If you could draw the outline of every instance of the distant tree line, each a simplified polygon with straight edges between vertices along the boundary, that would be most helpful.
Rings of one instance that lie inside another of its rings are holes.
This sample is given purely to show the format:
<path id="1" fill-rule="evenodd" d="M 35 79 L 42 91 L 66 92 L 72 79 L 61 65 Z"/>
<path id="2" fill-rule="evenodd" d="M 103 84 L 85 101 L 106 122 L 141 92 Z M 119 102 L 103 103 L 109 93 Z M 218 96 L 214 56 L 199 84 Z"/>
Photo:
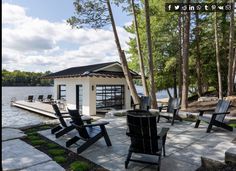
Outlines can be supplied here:
<path id="1" fill-rule="evenodd" d="M 53 80 L 45 79 L 40 78 L 43 76 L 52 73 L 49 71 L 47 71 L 43 73 L 42 72 L 36 73 L 38 72 L 28 72 L 16 70 L 12 71 L 8 71 L 4 69 L 2 71 L 2 86 L 49 86 L 53 84 Z"/>

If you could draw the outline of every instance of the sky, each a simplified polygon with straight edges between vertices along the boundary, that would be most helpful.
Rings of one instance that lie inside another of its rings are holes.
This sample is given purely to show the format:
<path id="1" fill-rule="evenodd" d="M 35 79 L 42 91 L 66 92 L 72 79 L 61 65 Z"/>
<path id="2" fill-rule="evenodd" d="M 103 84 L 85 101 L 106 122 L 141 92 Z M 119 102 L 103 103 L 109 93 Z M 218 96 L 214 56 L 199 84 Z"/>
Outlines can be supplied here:
<path id="1" fill-rule="evenodd" d="M 67 19 L 74 15 L 74 11 L 73 0 L 2 0 L 2 64 L 2 68 L 12 71 L 17 70 L 36 72 L 52 71 L 53 72 L 72 67 L 115 61 L 119 61 L 118 53 L 116 49 L 115 43 L 111 26 L 97 30 L 85 28 L 81 29 L 73 29 L 66 22 Z M 125 50 L 129 49 L 127 43 L 132 35 L 126 32 L 122 27 L 126 25 L 130 25 L 132 21 L 132 17 L 123 12 L 120 8 L 113 6 L 113 11 L 122 47 Z"/>

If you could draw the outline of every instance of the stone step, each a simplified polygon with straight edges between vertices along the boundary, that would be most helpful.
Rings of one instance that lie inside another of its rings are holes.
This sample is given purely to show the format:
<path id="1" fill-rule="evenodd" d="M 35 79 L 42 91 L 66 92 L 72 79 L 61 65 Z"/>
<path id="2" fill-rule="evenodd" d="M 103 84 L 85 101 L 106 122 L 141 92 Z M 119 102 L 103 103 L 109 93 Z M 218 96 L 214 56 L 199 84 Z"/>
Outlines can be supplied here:
<path id="1" fill-rule="evenodd" d="M 225 153 L 225 163 L 229 163 L 236 164 L 236 147 L 231 147 L 233 148 L 229 148 Z"/>

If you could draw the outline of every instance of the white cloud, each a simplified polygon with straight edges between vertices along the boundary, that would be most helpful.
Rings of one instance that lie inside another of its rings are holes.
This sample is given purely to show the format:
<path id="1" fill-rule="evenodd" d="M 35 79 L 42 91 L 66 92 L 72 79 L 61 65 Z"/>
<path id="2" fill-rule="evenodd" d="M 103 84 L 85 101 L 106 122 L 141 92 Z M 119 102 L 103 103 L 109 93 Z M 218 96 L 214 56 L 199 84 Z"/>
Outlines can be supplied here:
<path id="1" fill-rule="evenodd" d="M 115 43 L 112 30 L 98 29 L 99 30 L 87 29 L 72 29 L 65 21 L 57 22 L 51 22 L 44 20 L 27 16 L 27 12 L 25 8 L 13 4 L 3 3 L 3 20 L 2 33 L 3 37 L 2 41 L 3 55 L 2 54 L 3 62 L 2 66 L 6 69 L 13 70 L 18 69 L 34 71 L 56 71 L 70 67 L 76 66 L 87 65 L 97 63 L 115 61 L 119 61 L 119 59 Z M 126 51 L 128 47 L 126 43 L 129 39 L 130 35 L 123 28 L 117 27 L 122 47 Z"/>

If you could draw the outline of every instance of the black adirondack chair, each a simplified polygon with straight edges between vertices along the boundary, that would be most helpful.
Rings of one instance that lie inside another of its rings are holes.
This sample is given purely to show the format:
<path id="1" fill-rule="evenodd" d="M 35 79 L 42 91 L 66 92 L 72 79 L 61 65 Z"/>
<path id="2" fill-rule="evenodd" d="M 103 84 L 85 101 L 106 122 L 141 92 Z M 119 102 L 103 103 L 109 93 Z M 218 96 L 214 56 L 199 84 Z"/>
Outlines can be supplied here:
<path id="1" fill-rule="evenodd" d="M 233 128 L 225 123 L 224 121 L 226 114 L 229 114 L 228 110 L 230 106 L 231 102 L 226 100 L 219 100 L 216 106 L 215 110 L 199 110 L 199 114 L 197 122 L 196 120 L 195 128 L 198 128 L 201 121 L 205 121 L 205 122 L 209 123 L 208 127 L 206 132 L 209 133 L 211 130 L 213 125 L 214 126 L 215 126 L 223 128 L 230 131 L 233 131 Z M 203 116 L 204 112 L 211 112 L 211 115 L 209 116 Z"/>
<path id="2" fill-rule="evenodd" d="M 168 102 L 168 105 L 166 106 L 162 106 L 158 107 L 159 109 L 159 113 L 157 121 L 158 122 L 160 121 L 160 117 L 161 117 L 165 118 L 169 120 L 172 119 L 171 124 L 172 125 L 173 125 L 175 120 L 183 121 L 182 120 L 182 119 L 178 114 L 180 107 L 180 98 L 170 98 Z M 164 109 L 166 109 L 166 112 L 161 111 Z"/>
<path id="3" fill-rule="evenodd" d="M 138 162 L 143 163 L 158 165 L 158 171 L 160 168 L 161 159 L 162 153 L 162 149 L 165 157 L 165 144 L 167 133 L 169 129 L 170 128 L 162 128 L 160 132 L 161 133 L 157 133 L 157 129 L 156 116 L 152 115 L 150 112 L 143 110 L 129 110 L 131 111 L 127 111 L 127 121 L 128 127 L 127 134 L 131 139 L 131 144 L 129 148 L 129 150 L 125 163 L 125 168 L 127 168 L 130 161 Z M 157 162 L 153 162 L 145 161 L 138 159 L 131 159 L 132 153 L 138 153 L 152 155 L 158 156 Z"/>
<path id="4" fill-rule="evenodd" d="M 42 103 L 43 99 L 43 95 L 39 95 L 38 97 L 38 101 L 41 101 Z"/>
<path id="5" fill-rule="evenodd" d="M 46 96 L 48 97 L 44 99 L 43 102 L 46 103 L 53 103 L 53 99 L 51 94 Z"/>
<path id="6" fill-rule="evenodd" d="M 58 108 L 57 104 L 52 104 L 52 106 L 55 112 L 56 117 L 59 119 L 60 124 L 55 127 L 51 129 L 51 133 L 56 135 L 54 136 L 57 138 L 58 138 L 67 133 L 71 131 L 76 128 L 70 123 L 71 124 L 67 124 L 64 118 L 70 118 L 70 115 L 64 115 L 69 113 L 67 112 L 63 112 L 65 113 L 60 112 L 59 108 Z M 91 122 L 91 118 L 89 117 L 83 117 L 83 121 L 87 122 L 87 124 L 90 124 Z"/>
<path id="7" fill-rule="evenodd" d="M 140 107 L 137 109 L 143 110 L 147 110 L 148 111 L 149 110 L 151 105 L 151 101 L 149 96 L 141 96 L 140 99 L 140 104 L 133 104 L 133 109 L 135 110 L 137 105 L 138 106 Z"/>
<path id="8" fill-rule="evenodd" d="M 52 100 L 52 95 L 48 95 L 47 98 L 47 100 Z"/>
<path id="9" fill-rule="evenodd" d="M 31 102 L 35 101 L 34 100 L 34 96 L 33 95 L 29 95 L 26 101 Z"/>
<path id="10" fill-rule="evenodd" d="M 97 141 L 101 138 L 104 137 L 107 147 L 112 145 L 106 130 L 105 125 L 109 124 L 109 122 L 99 122 L 91 124 L 84 125 L 80 115 L 79 114 L 78 110 L 72 110 L 68 109 L 69 113 L 71 116 L 72 120 L 72 124 L 76 129 L 78 132 L 78 136 L 75 136 L 66 142 L 66 147 L 68 147 L 75 143 L 79 140 L 81 140 L 86 141 L 76 149 L 78 154 L 82 152 L 88 148 Z"/>

